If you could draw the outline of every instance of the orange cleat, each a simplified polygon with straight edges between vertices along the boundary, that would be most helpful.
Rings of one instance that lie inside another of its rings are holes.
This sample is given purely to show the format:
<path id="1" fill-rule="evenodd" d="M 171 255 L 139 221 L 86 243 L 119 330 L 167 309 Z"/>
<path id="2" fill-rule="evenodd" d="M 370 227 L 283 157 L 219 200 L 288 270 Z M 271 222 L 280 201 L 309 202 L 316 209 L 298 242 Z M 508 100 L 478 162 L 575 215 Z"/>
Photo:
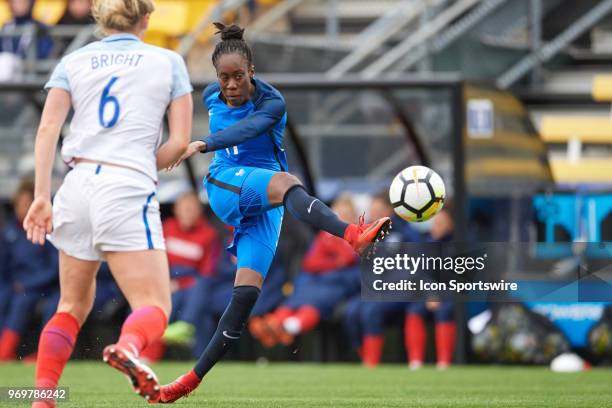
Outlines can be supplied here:
<path id="1" fill-rule="evenodd" d="M 295 337 L 286 331 L 283 326 L 283 322 L 271 314 L 266 320 L 267 325 L 271 330 L 275 339 L 279 342 L 286 346 L 290 345 L 295 341 Z"/>
<path id="2" fill-rule="evenodd" d="M 250 319 L 248 326 L 250 332 L 252 336 L 260 342 L 264 347 L 269 348 L 274 347 L 278 342 L 264 317 L 254 317 Z"/>
<path id="3" fill-rule="evenodd" d="M 191 393 L 199 386 L 201 380 L 192 369 L 189 373 L 181 376 L 171 383 L 161 387 L 159 403 L 165 404 L 173 403 L 177 400 L 183 397 L 187 397 Z"/>
<path id="4" fill-rule="evenodd" d="M 132 385 L 136 393 L 152 404 L 159 401 L 160 393 L 160 388 L 159 383 L 153 371 L 147 366 L 141 362 L 130 352 L 116 345 L 108 345 L 103 352 L 103 361 L 113 368 L 117 369 L 127 377 Z"/>
<path id="5" fill-rule="evenodd" d="M 365 224 L 364 220 L 364 216 L 360 216 L 358 224 L 350 224 L 345 231 L 344 238 L 360 256 L 364 256 L 368 258 L 374 254 L 377 242 L 381 241 L 388 234 L 391 227 L 391 219 L 388 217 L 381 218 L 369 224 Z"/>

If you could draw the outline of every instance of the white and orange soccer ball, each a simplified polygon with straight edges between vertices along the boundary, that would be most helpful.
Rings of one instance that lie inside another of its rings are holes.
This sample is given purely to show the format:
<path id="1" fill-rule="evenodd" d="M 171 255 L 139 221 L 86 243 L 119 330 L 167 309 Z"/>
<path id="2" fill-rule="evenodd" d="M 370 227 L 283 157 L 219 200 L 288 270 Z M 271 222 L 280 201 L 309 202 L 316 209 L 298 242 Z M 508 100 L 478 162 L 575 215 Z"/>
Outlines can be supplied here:
<path id="1" fill-rule="evenodd" d="M 411 166 L 401 171 L 394 179 L 391 184 L 389 191 L 390 201 L 397 215 L 403 219 L 410 222 L 420 222 L 428 220 L 442 209 L 446 194 L 444 182 L 440 176 L 430 168 L 423 166 Z"/>

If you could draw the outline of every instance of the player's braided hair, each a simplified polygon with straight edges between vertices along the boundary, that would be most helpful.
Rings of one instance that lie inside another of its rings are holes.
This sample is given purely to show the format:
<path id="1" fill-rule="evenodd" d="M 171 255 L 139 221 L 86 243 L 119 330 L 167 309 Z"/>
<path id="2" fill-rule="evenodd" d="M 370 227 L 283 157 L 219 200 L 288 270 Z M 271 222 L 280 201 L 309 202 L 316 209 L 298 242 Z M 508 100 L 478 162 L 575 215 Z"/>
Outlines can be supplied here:
<path id="1" fill-rule="evenodd" d="M 215 47 L 212 57 L 213 64 L 216 68 L 219 59 L 222 55 L 231 54 L 238 54 L 244 57 L 247 61 L 250 68 L 252 65 L 252 52 L 249 46 L 243 38 L 244 33 L 244 29 L 239 26 L 234 24 L 227 26 L 219 22 L 214 22 L 213 24 L 218 30 L 215 34 L 221 34 L 221 41 Z"/>

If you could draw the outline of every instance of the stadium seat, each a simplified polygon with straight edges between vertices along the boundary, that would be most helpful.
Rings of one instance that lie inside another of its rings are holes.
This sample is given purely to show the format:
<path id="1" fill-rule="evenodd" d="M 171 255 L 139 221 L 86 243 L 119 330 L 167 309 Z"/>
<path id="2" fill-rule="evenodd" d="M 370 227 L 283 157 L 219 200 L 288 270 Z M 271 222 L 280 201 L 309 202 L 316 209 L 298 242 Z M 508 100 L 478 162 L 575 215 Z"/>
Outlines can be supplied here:
<path id="1" fill-rule="evenodd" d="M 66 6 L 66 0 L 38 0 L 35 5 L 33 14 L 36 19 L 48 25 L 55 25 L 59 20 L 62 16 L 65 10 Z"/>
<path id="2" fill-rule="evenodd" d="M 159 0 L 155 2 L 155 11 L 151 16 L 149 27 L 145 37 L 146 42 L 163 47 L 172 48 L 176 45 L 176 39 L 181 36 L 185 35 L 192 31 L 201 19 L 212 11 L 217 2 L 216 0 Z"/>
<path id="3" fill-rule="evenodd" d="M 592 85 L 592 95 L 594 100 L 602 102 L 612 102 L 612 75 L 601 74 L 593 76 Z"/>
<path id="4" fill-rule="evenodd" d="M 541 139 L 548 143 L 566 143 L 573 139 L 577 139 L 584 143 L 601 144 L 605 144 L 612 143 L 612 120 L 606 117 L 570 116 L 543 116 L 540 128 Z"/>
<path id="5" fill-rule="evenodd" d="M 612 160 L 609 158 L 583 158 L 576 161 L 572 161 L 565 158 L 552 158 L 549 160 L 554 179 L 557 183 L 570 184 L 605 183 L 612 183 Z"/>
<path id="6" fill-rule="evenodd" d="M 10 9 L 8 4 L 7 2 L 4 2 L 0 3 L 0 26 L 4 25 L 11 17 Z"/>

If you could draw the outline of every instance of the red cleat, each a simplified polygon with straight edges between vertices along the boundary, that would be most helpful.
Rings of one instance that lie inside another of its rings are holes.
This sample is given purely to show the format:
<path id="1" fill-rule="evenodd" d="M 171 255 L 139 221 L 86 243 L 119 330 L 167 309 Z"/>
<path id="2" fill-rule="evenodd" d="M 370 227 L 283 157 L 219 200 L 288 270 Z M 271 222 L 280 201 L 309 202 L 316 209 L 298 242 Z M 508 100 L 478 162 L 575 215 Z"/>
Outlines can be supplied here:
<path id="1" fill-rule="evenodd" d="M 125 349 L 116 345 L 108 345 L 103 352 L 103 361 L 114 368 L 126 375 L 134 389 L 138 394 L 150 403 L 155 403 L 159 401 L 160 395 L 160 388 L 159 383 L 153 371 L 147 366 L 134 357 L 132 353 Z"/>
<path id="2" fill-rule="evenodd" d="M 360 216 L 358 224 L 350 224 L 345 231 L 344 238 L 360 256 L 365 256 L 369 258 L 374 252 L 375 250 L 376 243 L 383 239 L 388 233 L 391 228 L 391 219 L 388 217 L 381 218 L 371 223 L 367 224 L 364 223 L 364 216 Z"/>
<path id="3" fill-rule="evenodd" d="M 193 370 L 188 373 L 181 376 L 171 383 L 161 387 L 160 403 L 172 403 L 181 398 L 186 397 L 196 389 L 200 385 L 201 380 Z"/>

